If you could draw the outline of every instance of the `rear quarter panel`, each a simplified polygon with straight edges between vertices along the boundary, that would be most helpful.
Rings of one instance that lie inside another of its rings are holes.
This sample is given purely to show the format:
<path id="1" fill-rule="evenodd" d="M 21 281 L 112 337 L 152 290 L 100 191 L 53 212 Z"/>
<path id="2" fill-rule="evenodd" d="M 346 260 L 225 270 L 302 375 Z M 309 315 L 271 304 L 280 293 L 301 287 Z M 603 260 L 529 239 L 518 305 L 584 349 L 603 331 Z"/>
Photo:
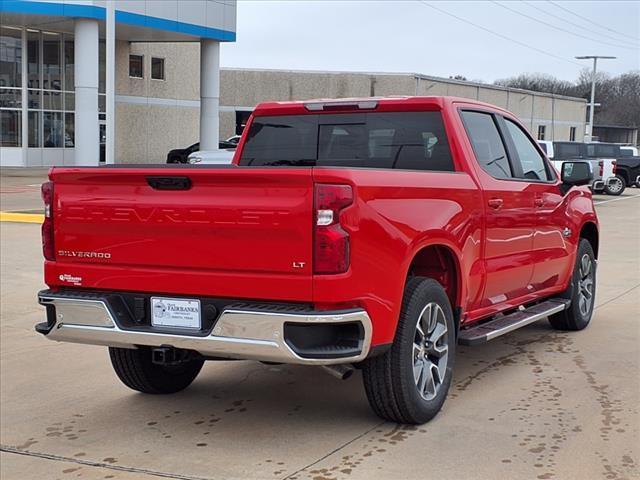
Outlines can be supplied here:
<path id="1" fill-rule="evenodd" d="M 402 302 L 403 290 L 410 265 L 415 255 L 423 248 L 430 245 L 444 245 L 454 253 L 460 266 L 459 305 L 474 302 L 481 293 L 482 281 L 481 253 L 482 209 L 478 187 L 467 173 L 361 169 L 314 168 L 314 183 L 348 183 L 353 187 L 355 203 L 341 213 L 341 222 L 350 235 L 351 247 L 351 265 L 349 271 L 341 275 L 315 275 L 313 283 L 314 304 L 325 305 L 364 306 L 374 322 L 373 345 L 390 343 L 393 339 Z"/>

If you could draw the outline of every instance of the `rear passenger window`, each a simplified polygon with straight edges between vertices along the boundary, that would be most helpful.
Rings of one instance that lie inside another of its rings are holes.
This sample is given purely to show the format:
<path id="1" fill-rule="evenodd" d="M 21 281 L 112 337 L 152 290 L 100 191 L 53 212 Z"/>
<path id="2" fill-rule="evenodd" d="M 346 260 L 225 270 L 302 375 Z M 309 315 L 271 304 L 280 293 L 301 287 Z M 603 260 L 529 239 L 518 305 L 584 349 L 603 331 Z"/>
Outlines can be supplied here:
<path id="1" fill-rule="evenodd" d="M 491 114 L 472 111 L 463 111 L 461 115 L 468 135 L 470 139 L 476 158 L 482 169 L 495 178 L 500 179 L 507 179 L 512 178 L 512 174 L 510 166 L 503 143 L 493 116 Z"/>
<path id="2" fill-rule="evenodd" d="M 551 179 L 543 158 L 532 142 L 522 129 L 516 124 L 510 120 L 505 118 L 505 123 L 509 134 L 514 144 L 517 155 L 517 159 L 521 167 L 521 173 L 518 172 L 517 177 L 529 180 L 538 181 L 547 181 Z"/>
<path id="3" fill-rule="evenodd" d="M 442 171 L 451 171 L 455 170 L 444 126 L 440 112 L 391 112 L 387 113 L 356 113 L 267 117 L 256 117 L 253 121 L 239 165 L 281 165 L 358 167 Z M 284 149 L 282 143 L 288 144 Z"/>

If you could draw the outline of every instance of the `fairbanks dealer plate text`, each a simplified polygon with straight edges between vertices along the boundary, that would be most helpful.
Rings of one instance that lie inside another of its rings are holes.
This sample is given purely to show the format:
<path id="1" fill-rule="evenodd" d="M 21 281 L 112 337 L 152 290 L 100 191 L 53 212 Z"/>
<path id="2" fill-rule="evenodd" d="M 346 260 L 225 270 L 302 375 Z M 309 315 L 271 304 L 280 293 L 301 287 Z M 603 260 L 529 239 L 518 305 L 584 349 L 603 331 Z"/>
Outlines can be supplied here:
<path id="1" fill-rule="evenodd" d="M 153 326 L 200 329 L 201 327 L 200 301 L 195 299 L 181 299 L 157 297 L 151 297 L 152 323 Z"/>

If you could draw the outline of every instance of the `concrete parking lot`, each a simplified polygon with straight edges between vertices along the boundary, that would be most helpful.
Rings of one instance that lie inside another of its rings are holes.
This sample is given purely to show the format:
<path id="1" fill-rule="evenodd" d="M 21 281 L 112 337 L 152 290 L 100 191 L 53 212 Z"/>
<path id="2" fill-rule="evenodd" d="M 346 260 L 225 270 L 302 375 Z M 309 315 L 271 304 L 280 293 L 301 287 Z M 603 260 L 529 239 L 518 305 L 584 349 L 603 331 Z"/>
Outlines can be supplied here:
<path id="1" fill-rule="evenodd" d="M 106 348 L 52 343 L 34 332 L 33 325 L 43 320 L 44 311 L 35 301 L 36 292 L 43 287 L 39 224 L 0 222 L 1 266 L 0 361 L 1 399 L 1 441 L 0 476 L 4 479 L 213 479 L 305 479 L 322 480 L 388 478 L 493 479 L 640 479 L 640 190 L 632 188 L 621 197 L 597 196 L 601 233 L 596 316 L 587 330 L 573 333 L 555 332 L 545 320 L 479 347 L 459 347 L 454 383 L 443 411 L 430 423 L 416 428 L 381 422 L 369 409 L 359 375 L 342 382 L 313 367 L 263 365 L 255 362 L 208 362 L 192 387 L 172 396 L 146 396 L 126 389 L 112 372 Z M 43 179 L 41 171 L 19 177 L 2 174 L 0 205 L 3 210 L 32 210 L 39 207 L 38 185 Z"/>

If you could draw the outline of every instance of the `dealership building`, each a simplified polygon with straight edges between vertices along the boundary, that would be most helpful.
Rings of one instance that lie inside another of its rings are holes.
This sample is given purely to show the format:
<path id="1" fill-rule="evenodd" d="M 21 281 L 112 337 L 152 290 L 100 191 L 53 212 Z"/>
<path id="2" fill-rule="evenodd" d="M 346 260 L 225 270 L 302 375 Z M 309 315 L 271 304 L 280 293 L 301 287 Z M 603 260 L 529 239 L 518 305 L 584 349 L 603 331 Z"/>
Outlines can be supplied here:
<path id="1" fill-rule="evenodd" d="M 107 74 L 114 71 L 113 106 L 114 158 L 116 163 L 157 163 L 165 161 L 169 150 L 188 146 L 202 139 L 201 149 L 215 149 L 219 140 L 240 133 L 252 109 L 261 101 L 396 95 L 449 95 L 475 99 L 508 109 L 519 117 L 536 138 L 547 140 L 581 140 L 585 129 L 586 102 L 582 99 L 409 73 L 373 73 L 230 69 L 219 69 L 220 43 L 235 41 L 236 5 L 235 0 L 114 0 L 115 34 L 113 64 L 107 62 L 106 27 L 108 10 L 106 0 L 41 1 L 21 0 L 0 0 L 0 166 L 92 165 L 104 161 L 108 127 Z"/>

